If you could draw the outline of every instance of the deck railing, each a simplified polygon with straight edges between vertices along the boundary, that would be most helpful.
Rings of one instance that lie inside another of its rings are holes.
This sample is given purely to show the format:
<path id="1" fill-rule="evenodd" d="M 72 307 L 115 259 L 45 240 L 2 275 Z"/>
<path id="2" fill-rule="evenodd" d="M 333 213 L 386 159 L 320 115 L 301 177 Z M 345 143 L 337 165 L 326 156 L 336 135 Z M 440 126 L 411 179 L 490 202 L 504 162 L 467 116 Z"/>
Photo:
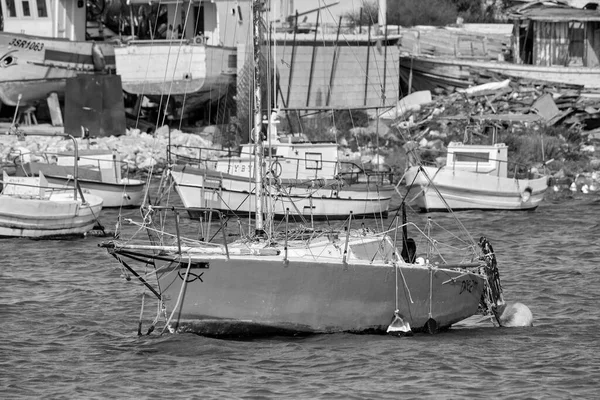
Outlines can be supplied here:
<path id="1" fill-rule="evenodd" d="M 294 173 L 294 179 L 326 179 L 342 178 L 349 186 L 356 183 L 379 184 L 392 184 L 394 175 L 391 167 L 384 165 L 384 170 L 368 170 L 351 161 L 316 161 L 297 158 L 285 157 L 287 168 L 293 163 Z M 168 149 L 169 159 L 174 163 L 192 165 L 209 169 L 216 169 L 216 164 L 226 162 L 227 170 L 230 171 L 232 166 L 247 158 L 249 162 L 253 162 L 253 154 L 249 152 L 236 152 L 229 149 L 218 149 L 192 146 L 170 145 Z M 281 161 L 283 157 L 268 153 L 268 148 L 265 153 L 266 159 L 271 158 L 268 171 L 277 178 L 282 172 L 276 170 L 281 167 L 275 167 L 276 163 Z M 318 162 L 320 167 L 314 169 L 315 177 L 300 176 L 301 171 L 310 169 L 305 167 L 307 162 Z M 325 177 L 319 176 L 317 172 L 325 169 L 333 171 L 332 176 Z M 194 156 L 187 155 L 174 151 L 178 149 L 183 149 Z"/>

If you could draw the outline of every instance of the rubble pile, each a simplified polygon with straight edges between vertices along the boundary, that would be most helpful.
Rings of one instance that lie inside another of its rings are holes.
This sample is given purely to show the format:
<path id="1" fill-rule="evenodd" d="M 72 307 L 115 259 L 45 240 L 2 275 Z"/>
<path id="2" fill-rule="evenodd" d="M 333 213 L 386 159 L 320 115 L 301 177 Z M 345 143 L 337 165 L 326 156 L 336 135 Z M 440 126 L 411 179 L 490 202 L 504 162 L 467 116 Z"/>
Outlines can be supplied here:
<path id="1" fill-rule="evenodd" d="M 176 150 L 180 154 L 191 157 L 197 156 L 197 148 L 213 148 L 212 142 L 203 135 L 184 133 L 176 129 L 169 132 L 168 126 L 163 126 L 150 135 L 137 129 L 128 129 L 126 135 L 85 139 L 77 138 L 78 150 L 106 150 L 118 152 L 122 161 L 127 164 L 127 168 L 130 173 L 148 172 L 152 169 L 156 172 L 160 172 L 167 162 L 167 146 L 187 146 Z M 24 141 L 19 141 L 16 135 L 1 135 L 0 140 L 0 161 L 5 167 L 21 162 L 43 160 L 46 154 L 69 152 L 73 151 L 74 143 L 60 136 L 47 137 L 43 136 L 27 135 Z"/>
<path id="2" fill-rule="evenodd" d="M 528 161 L 541 163 L 555 156 L 557 162 L 546 165 L 556 178 L 570 177 L 573 182 L 578 175 L 591 174 L 600 168 L 600 93 L 584 93 L 582 88 L 571 85 L 557 85 L 545 82 L 506 79 L 501 81 L 491 81 L 466 89 L 441 89 L 434 93 L 426 91 L 410 94 L 401 100 L 395 110 L 388 113 L 394 120 L 390 125 L 397 130 L 397 135 L 401 143 L 414 142 L 422 149 L 445 150 L 445 145 L 454 140 L 468 143 L 489 142 L 491 138 L 486 126 L 495 126 L 500 137 L 495 140 L 504 140 L 508 135 L 527 136 L 550 136 L 560 145 L 560 149 L 548 149 L 549 142 L 540 145 L 545 147 L 537 156 L 537 160 L 530 156 Z M 579 160 L 577 167 L 563 168 L 571 160 Z M 509 149 L 515 155 L 520 149 Z"/>

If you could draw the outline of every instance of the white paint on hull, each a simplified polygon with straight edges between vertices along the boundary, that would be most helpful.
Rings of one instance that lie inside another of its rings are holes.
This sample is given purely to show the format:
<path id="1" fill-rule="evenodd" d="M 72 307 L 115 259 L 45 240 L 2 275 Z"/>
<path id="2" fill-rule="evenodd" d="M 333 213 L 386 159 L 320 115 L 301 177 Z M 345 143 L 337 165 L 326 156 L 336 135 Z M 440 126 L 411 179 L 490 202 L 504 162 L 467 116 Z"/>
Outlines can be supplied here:
<path id="1" fill-rule="evenodd" d="M 319 187 L 317 183 L 314 187 L 307 185 L 287 186 L 283 189 L 285 193 L 280 192 L 275 186 L 269 186 L 268 190 L 272 193 L 278 195 L 272 205 L 274 214 L 278 216 L 286 215 L 286 209 L 289 209 L 289 215 L 303 215 L 307 217 L 324 218 L 344 218 L 351 214 L 378 217 L 388 212 L 391 199 L 394 192 L 393 186 L 388 185 L 382 186 L 359 184 L 352 185 L 343 187 Z M 248 213 L 255 212 L 255 196 L 248 194 L 252 192 L 250 179 L 212 172 L 211 178 L 207 179 L 206 174 L 202 175 L 201 170 L 193 167 L 172 169 L 171 174 L 175 182 L 175 187 L 185 207 L 204 207 L 213 208 L 228 212 L 241 213 Z"/>
<path id="2" fill-rule="evenodd" d="M 198 263 L 190 270 L 184 296 L 176 313 L 180 318 L 180 325 L 192 326 L 193 332 L 210 335 L 221 335 L 255 327 L 313 333 L 374 330 L 385 332 L 395 312 L 396 287 L 398 287 L 398 310 L 416 331 L 422 328 L 430 317 L 436 321 L 439 327 L 444 328 L 475 314 L 484 286 L 483 278 L 479 275 L 458 270 L 400 263 L 401 273 L 396 274 L 394 265 L 379 258 L 372 263 L 358 258 L 351 251 L 346 266 L 341 262 L 343 249 L 339 242 L 296 247 L 291 243 L 287 264 L 283 250 L 278 256 L 237 256 L 232 254 L 229 260 L 223 255 L 181 255 L 181 264 L 176 264 L 160 273 L 158 281 L 169 314 L 175 307 L 189 260 L 205 262 L 200 268 Z M 373 242 L 373 238 L 353 238 L 350 243 Z M 375 239 L 375 250 L 380 239 Z"/>
<path id="3" fill-rule="evenodd" d="M 547 178 L 527 179 L 511 179 L 467 171 L 453 170 L 443 167 L 439 169 L 435 167 L 422 167 L 432 180 L 433 184 L 422 173 L 418 173 L 420 167 L 411 167 L 406 173 L 405 178 L 408 185 L 412 183 L 406 200 L 423 211 L 440 210 L 447 210 L 446 203 L 453 210 L 481 209 L 486 210 L 526 210 L 535 209 L 542 202 L 547 186 Z M 530 191 L 529 195 L 525 194 L 526 190 Z"/>
<path id="4" fill-rule="evenodd" d="M 60 236 L 65 235 L 81 235 L 91 230 L 96 223 L 96 219 L 100 214 L 102 207 L 102 198 L 90 195 L 86 197 L 88 204 L 82 204 L 80 199 L 74 200 L 72 192 L 67 193 L 59 193 L 51 195 L 50 199 L 21 198 L 5 195 L 0 195 L 0 236 L 11 237 L 26 237 L 35 238 Z"/>
<path id="5" fill-rule="evenodd" d="M 78 181 L 82 189 L 86 192 L 103 199 L 103 208 L 118 207 L 133 207 L 141 205 L 144 195 L 145 183 L 139 180 L 124 178 L 121 183 L 114 183 L 98 182 L 80 179 Z M 48 182 L 51 187 L 63 188 L 68 187 L 74 187 L 74 181 L 66 177 L 62 177 L 45 175 Z"/>
<path id="6" fill-rule="evenodd" d="M 95 73 L 92 55 L 93 42 L 78 42 L 61 39 L 17 34 L 5 32 L 0 32 L 0 53 L 2 76 L 0 83 L 0 100 L 5 104 L 13 106 L 17 104 L 18 94 L 23 95 L 19 104 L 24 105 L 46 98 L 50 92 L 56 92 L 62 96 L 66 86 L 66 80 L 82 73 Z M 108 68 L 115 69 L 113 44 L 99 44 Z"/>
<path id="7" fill-rule="evenodd" d="M 214 90 L 221 90 L 224 96 L 226 86 L 235 82 L 234 70 L 228 68 L 229 56 L 235 54 L 235 48 L 228 48 L 212 47 L 199 44 L 175 41 L 163 43 L 156 42 L 152 45 L 142 44 L 134 44 L 115 48 L 115 54 L 117 69 L 122 78 L 124 90 L 130 93 L 151 96 L 169 95 L 176 96 L 188 95 L 202 92 L 208 95 Z"/>

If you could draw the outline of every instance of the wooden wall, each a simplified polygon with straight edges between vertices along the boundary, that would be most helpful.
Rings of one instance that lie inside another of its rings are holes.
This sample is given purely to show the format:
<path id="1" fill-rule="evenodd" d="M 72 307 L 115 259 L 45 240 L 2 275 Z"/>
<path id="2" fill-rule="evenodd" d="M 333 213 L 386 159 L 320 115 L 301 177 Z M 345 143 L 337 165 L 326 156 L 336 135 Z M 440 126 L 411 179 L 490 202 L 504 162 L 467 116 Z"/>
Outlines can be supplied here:
<path id="1" fill-rule="evenodd" d="M 578 22 L 574 21 L 556 22 L 534 21 L 534 33 L 533 64 L 543 66 L 575 66 L 596 67 L 600 66 L 599 62 L 600 56 L 600 23 L 596 22 Z"/>
<path id="2" fill-rule="evenodd" d="M 331 43 L 300 42 L 295 45 L 289 41 L 284 45 L 277 44 L 277 67 L 283 102 L 278 103 L 290 108 L 307 107 L 346 107 L 377 106 L 382 104 L 381 96 L 384 85 L 386 96 L 385 104 L 394 104 L 398 101 L 399 83 L 399 50 L 397 45 L 378 46 L 376 42 L 344 45 L 336 46 Z"/>

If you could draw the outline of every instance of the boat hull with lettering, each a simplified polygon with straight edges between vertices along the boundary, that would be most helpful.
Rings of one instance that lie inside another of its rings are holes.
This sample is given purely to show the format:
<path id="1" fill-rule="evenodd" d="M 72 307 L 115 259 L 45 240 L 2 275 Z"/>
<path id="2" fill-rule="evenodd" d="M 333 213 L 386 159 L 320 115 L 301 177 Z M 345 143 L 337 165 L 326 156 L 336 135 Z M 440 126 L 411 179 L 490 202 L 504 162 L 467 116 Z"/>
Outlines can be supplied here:
<path id="1" fill-rule="evenodd" d="M 350 332 L 385 332 L 395 311 L 404 316 L 414 331 L 427 331 L 427 321 L 434 321 L 437 329 L 442 330 L 476 313 L 480 298 L 486 285 L 483 275 L 465 269 L 441 268 L 392 261 L 393 247 L 390 237 L 370 234 L 353 230 L 347 239 L 347 247 L 344 238 L 317 238 L 307 247 L 305 241 L 288 241 L 286 250 L 279 246 L 268 248 L 249 248 L 247 243 L 232 243 L 226 249 L 207 244 L 193 247 L 161 246 L 161 261 L 156 261 L 158 285 L 161 298 L 168 310 L 175 310 L 178 318 L 169 326 L 174 330 L 218 337 L 234 337 L 279 334 Z M 144 249 L 132 245 L 131 252 L 152 254 L 152 245 Z M 127 257 L 129 249 L 125 246 L 113 248 L 117 254 Z M 185 290 L 185 300 L 181 301 L 181 290 Z M 343 256 L 346 263 L 339 264 Z"/>
<path id="2" fill-rule="evenodd" d="M 395 192 L 394 186 L 375 183 L 350 182 L 342 179 L 273 179 L 270 185 L 266 185 L 266 190 L 273 195 L 274 200 L 271 205 L 273 214 L 279 219 L 287 215 L 318 219 L 344 219 L 351 215 L 369 218 L 387 217 L 392 196 Z M 233 214 L 247 215 L 254 212 L 256 205 L 254 196 L 250 195 L 249 187 L 252 181 L 247 172 L 245 177 L 203 168 L 175 165 L 170 172 L 174 181 L 176 190 L 192 218 L 200 216 L 193 208 L 207 207 Z"/>
<path id="3" fill-rule="evenodd" d="M 0 101 L 5 104 L 13 106 L 17 104 L 21 95 L 19 105 L 32 104 L 39 100 L 46 99 L 49 93 L 55 92 L 60 96 L 64 95 L 67 79 L 86 73 L 100 73 L 115 68 L 114 52 L 113 45 L 108 43 L 79 42 L 56 38 L 44 37 L 4 32 L 0 32 L 0 70 L 2 70 L 2 79 L 0 83 Z"/>

